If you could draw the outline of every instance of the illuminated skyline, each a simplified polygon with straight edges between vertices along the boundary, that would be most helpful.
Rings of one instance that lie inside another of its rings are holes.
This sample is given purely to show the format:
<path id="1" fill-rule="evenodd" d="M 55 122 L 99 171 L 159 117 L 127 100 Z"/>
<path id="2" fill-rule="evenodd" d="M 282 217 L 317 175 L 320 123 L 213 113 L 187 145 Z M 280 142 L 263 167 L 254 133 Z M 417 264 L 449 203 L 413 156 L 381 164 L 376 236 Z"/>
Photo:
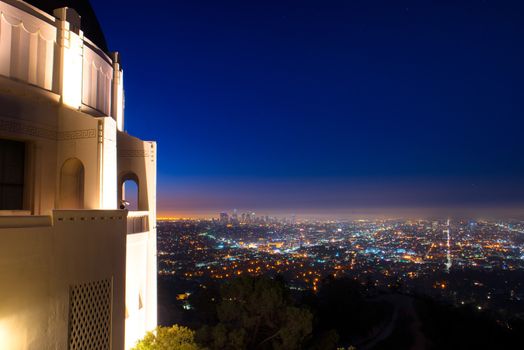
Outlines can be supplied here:
<path id="1" fill-rule="evenodd" d="M 524 33 L 524 7 L 523 3 L 494 1 L 450 3 L 367 1 L 300 2 L 178 1 L 159 4 L 149 26 L 123 25 L 140 19 L 144 8 L 127 6 L 123 1 L 106 2 L 92 1 L 112 49 L 118 43 L 126 69 L 126 123 L 130 132 L 146 139 L 159 140 L 159 215 L 208 215 L 237 207 L 272 213 L 349 213 L 356 210 L 387 211 L 432 208 L 488 211 L 518 214 L 523 213 L 524 173 L 522 130 L 523 70 L 524 49 L 518 43 Z M 111 15 L 116 8 L 122 14 L 117 18 Z"/>

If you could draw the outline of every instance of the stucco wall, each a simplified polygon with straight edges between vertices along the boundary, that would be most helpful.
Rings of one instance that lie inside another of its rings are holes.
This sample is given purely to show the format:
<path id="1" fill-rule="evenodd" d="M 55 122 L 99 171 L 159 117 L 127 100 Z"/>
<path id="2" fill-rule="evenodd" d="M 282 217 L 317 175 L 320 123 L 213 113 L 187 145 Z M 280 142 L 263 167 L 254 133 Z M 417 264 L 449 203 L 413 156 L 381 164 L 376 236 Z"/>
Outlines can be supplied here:
<path id="1" fill-rule="evenodd" d="M 0 349 L 67 349 L 71 286 L 110 279 L 113 293 L 111 340 L 113 349 L 124 349 L 126 262 L 129 287 L 127 292 L 133 313 L 136 327 L 129 330 L 129 337 L 140 338 L 157 324 L 156 281 L 156 145 L 117 131 L 123 129 L 123 90 L 122 71 L 117 58 L 113 61 L 80 33 L 72 33 L 66 20 L 68 11 L 65 7 L 51 16 L 34 9 L 26 13 L 22 1 L 0 1 L 0 138 L 26 142 L 26 181 L 24 186 L 27 208 L 15 218 L 11 212 L 0 211 Z M 126 212 L 117 210 L 120 178 L 124 172 L 134 172 L 140 179 L 140 207 L 148 211 L 147 230 L 126 236 Z M 62 166 L 71 157 L 81 162 L 84 174 L 82 187 L 84 210 L 57 210 L 60 195 Z M 138 306 L 138 293 L 143 294 L 143 307 Z M 45 215 L 41 219 L 31 215 Z"/>
<path id="2" fill-rule="evenodd" d="M 0 319 L 0 349 L 66 349 L 68 342 L 69 294 L 72 285 L 111 278 L 113 285 L 112 329 L 113 349 L 122 349 L 124 336 L 124 313 L 126 237 L 125 233 L 125 211 L 82 211 L 54 211 L 52 226 L 25 228 L 0 228 Z M 23 216 L 17 220 L 24 221 Z"/>
<path id="3" fill-rule="evenodd" d="M 139 210 L 145 210 L 149 212 L 148 231 L 143 233 L 128 235 L 128 254 L 127 258 L 128 270 L 128 282 L 127 287 L 128 297 L 128 316 L 126 320 L 126 347 L 133 346 L 137 338 L 146 331 L 151 330 L 157 325 L 157 270 L 156 247 L 156 143 L 144 141 L 122 132 L 117 132 L 118 164 L 118 179 L 120 194 L 122 181 L 129 174 L 134 174 L 138 180 L 139 194 Z M 144 309 L 137 310 L 135 300 L 140 292 L 144 296 Z"/>

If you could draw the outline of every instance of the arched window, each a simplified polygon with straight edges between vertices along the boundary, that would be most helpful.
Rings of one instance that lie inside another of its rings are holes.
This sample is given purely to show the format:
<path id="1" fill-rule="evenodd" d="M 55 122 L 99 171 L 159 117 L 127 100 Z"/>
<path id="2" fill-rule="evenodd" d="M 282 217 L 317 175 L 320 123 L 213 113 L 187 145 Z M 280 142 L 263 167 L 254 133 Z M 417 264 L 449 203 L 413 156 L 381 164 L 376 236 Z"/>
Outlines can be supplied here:
<path id="1" fill-rule="evenodd" d="M 124 181 L 122 185 L 122 198 L 126 203 L 126 209 L 133 211 L 138 210 L 139 206 L 139 189 L 137 181 L 133 178 L 129 178 Z"/>
<path id="2" fill-rule="evenodd" d="M 84 167 L 80 160 L 76 158 L 70 158 L 65 161 L 61 169 L 60 180 L 59 209 L 82 209 L 84 206 Z"/>

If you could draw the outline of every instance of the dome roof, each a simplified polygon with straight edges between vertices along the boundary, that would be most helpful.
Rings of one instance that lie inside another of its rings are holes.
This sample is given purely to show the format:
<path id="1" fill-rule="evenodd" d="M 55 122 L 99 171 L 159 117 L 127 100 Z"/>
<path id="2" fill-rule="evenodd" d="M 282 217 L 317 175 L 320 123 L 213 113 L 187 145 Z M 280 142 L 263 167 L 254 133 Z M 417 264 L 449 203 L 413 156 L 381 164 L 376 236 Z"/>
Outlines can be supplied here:
<path id="1" fill-rule="evenodd" d="M 108 52 L 107 42 L 104 35 L 95 13 L 89 1 L 90 0 L 23 0 L 26 2 L 52 15 L 54 10 L 58 8 L 65 7 L 73 8 L 81 17 L 81 28 L 87 38 L 96 44 L 101 49 L 106 52 Z"/>

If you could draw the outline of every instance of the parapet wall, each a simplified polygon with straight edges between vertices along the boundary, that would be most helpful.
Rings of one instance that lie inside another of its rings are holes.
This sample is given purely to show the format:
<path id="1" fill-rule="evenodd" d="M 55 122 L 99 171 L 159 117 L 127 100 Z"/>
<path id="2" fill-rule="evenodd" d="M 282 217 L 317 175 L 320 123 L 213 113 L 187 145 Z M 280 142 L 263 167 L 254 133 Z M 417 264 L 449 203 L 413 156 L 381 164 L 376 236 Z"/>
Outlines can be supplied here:
<path id="1" fill-rule="evenodd" d="M 76 110 L 80 110 L 98 116 L 110 116 L 117 121 L 120 131 L 123 127 L 123 91 L 122 72 L 118 60 L 118 54 L 114 54 L 110 57 L 83 35 L 81 30 L 76 30 L 66 19 L 71 17 L 71 13 L 76 14 L 73 9 L 64 8 L 55 10 L 55 16 L 51 16 L 21 1 L 7 1 L 0 1 L 0 75 L 28 84 L 59 95 L 62 103 Z"/>

